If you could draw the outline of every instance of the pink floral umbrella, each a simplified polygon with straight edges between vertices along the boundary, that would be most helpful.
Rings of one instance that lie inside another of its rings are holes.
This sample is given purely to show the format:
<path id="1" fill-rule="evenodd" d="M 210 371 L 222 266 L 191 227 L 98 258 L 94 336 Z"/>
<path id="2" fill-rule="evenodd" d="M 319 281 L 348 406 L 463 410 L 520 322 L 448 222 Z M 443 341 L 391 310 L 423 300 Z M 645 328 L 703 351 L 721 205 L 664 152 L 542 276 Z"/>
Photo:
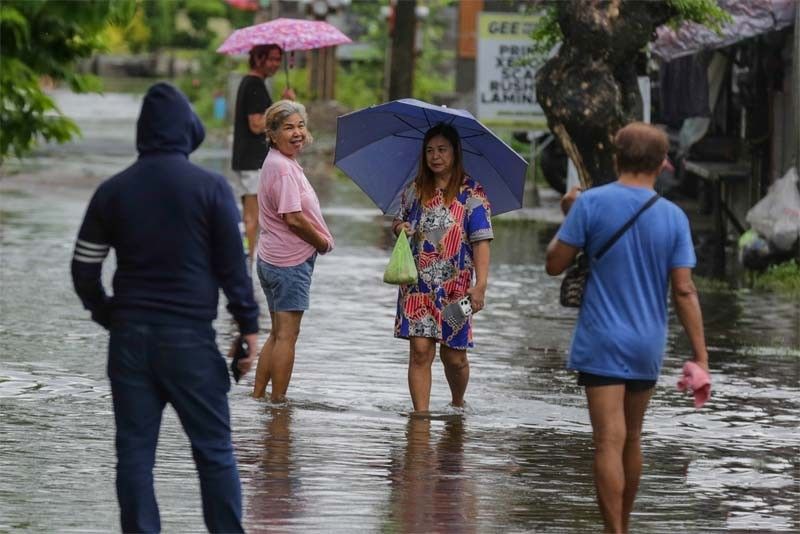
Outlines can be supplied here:
<path id="1" fill-rule="evenodd" d="M 250 49 L 258 45 L 273 44 L 280 46 L 284 51 L 308 50 L 350 43 L 352 40 L 335 27 L 326 22 L 300 19 L 279 18 L 271 21 L 235 30 L 216 51 L 220 53 L 234 55 L 247 53 Z"/>

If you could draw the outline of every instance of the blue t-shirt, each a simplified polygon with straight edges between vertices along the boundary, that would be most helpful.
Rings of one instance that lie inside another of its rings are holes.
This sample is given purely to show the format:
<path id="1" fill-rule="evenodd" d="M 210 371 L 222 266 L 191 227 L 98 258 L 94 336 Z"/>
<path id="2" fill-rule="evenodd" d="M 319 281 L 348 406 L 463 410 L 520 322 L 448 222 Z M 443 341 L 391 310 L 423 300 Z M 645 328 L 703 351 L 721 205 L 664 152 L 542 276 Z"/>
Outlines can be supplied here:
<path id="1" fill-rule="evenodd" d="M 682 267 L 694 268 L 696 261 L 688 220 L 684 212 L 674 204 L 662 198 L 642 214 L 637 220 L 597 262 L 593 256 L 608 240 L 655 193 L 649 189 L 613 183 L 590 189 L 578 197 L 558 233 L 558 240 L 582 249 L 590 256 L 590 271 L 571 347 L 568 368 L 602 376 L 644 380 L 657 380 L 660 371 L 666 342 L 667 318 L 667 295 L 670 269 Z"/>

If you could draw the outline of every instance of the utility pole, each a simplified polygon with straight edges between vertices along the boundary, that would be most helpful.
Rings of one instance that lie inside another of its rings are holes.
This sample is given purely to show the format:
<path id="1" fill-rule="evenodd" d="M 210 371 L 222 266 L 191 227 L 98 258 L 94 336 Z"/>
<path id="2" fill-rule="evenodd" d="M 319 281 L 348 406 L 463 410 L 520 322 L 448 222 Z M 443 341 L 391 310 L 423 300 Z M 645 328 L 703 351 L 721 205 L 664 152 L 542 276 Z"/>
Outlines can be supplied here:
<path id="1" fill-rule="evenodd" d="M 390 64 L 388 91 L 388 100 L 393 100 L 412 97 L 413 89 L 416 23 L 416 0 L 398 0 L 394 6 Z"/>
<path id="2" fill-rule="evenodd" d="M 335 99 L 336 66 L 336 47 L 327 47 L 309 51 L 309 93 L 312 100 L 318 100 L 327 101 Z M 341 0 L 314 0 L 307 7 L 308 12 L 316 21 L 326 21 L 329 15 L 336 15 L 341 7 L 349 2 Z"/>
<path id="3" fill-rule="evenodd" d="M 794 46 L 792 52 L 793 65 L 792 70 L 792 84 L 794 115 L 794 119 L 795 169 L 796 173 L 800 173 L 800 2 L 795 7 L 795 23 L 793 31 L 794 35 Z M 800 245 L 797 250 L 796 259 L 800 263 Z"/>
<path id="4" fill-rule="evenodd" d="M 477 22 L 479 13 L 484 9 L 484 0 L 472 0 L 465 2 L 459 2 L 458 7 L 458 43 L 456 63 L 456 93 L 470 93 L 475 92 L 477 40 Z"/>
<path id="5" fill-rule="evenodd" d="M 792 81 L 794 98 L 795 150 L 795 166 L 798 173 L 800 173 L 800 2 L 795 7 L 796 11 L 795 15 L 794 38 L 794 45 L 792 53 L 793 63 Z M 798 254 L 800 257 L 800 250 Z"/>

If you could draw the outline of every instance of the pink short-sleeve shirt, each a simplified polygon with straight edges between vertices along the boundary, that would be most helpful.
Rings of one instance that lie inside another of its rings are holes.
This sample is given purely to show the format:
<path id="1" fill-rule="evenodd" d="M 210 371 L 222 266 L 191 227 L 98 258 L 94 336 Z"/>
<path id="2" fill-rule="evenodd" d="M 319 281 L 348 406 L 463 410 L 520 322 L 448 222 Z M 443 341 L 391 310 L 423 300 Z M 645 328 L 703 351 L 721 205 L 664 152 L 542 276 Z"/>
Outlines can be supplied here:
<path id="1" fill-rule="evenodd" d="M 287 213 L 302 212 L 311 223 L 329 242 L 332 249 L 334 242 L 332 236 L 323 218 L 318 198 L 314 190 L 297 161 L 284 155 L 277 149 L 273 147 L 269 152 L 262 166 L 258 191 L 259 225 L 258 258 L 270 264 L 281 267 L 289 267 L 301 264 L 315 253 L 315 248 L 290 230 L 283 217 Z"/>

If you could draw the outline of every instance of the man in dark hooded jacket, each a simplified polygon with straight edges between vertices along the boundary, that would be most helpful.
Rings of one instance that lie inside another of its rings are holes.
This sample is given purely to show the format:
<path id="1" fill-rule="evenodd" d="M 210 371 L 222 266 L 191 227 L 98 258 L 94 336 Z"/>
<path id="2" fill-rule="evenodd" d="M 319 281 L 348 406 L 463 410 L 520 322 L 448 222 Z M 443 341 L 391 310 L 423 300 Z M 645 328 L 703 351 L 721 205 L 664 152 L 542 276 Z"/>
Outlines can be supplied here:
<path id="1" fill-rule="evenodd" d="M 212 321 L 216 317 L 220 286 L 228 299 L 228 308 L 249 348 L 247 356 L 240 361 L 239 370 L 247 373 L 257 356 L 258 307 L 253 298 L 252 282 L 246 271 L 236 203 L 225 178 L 188 162 L 188 155 L 201 144 L 205 131 L 185 96 L 170 84 L 156 83 L 146 93 L 137 125 L 138 160 L 125 170 L 102 183 L 93 195 L 78 235 L 72 262 L 72 275 L 76 291 L 95 322 L 110 330 L 108 365 L 116 424 L 117 488 L 122 528 L 126 532 L 160 532 L 160 519 L 153 487 L 153 466 L 162 413 L 167 402 L 173 405 L 189 438 L 200 481 L 205 523 L 210 531 L 241 532 L 241 488 L 232 445 L 227 395 L 230 385 L 226 365 L 216 345 Z M 112 247 L 117 255 L 112 297 L 107 295 L 101 281 L 101 264 Z"/>

